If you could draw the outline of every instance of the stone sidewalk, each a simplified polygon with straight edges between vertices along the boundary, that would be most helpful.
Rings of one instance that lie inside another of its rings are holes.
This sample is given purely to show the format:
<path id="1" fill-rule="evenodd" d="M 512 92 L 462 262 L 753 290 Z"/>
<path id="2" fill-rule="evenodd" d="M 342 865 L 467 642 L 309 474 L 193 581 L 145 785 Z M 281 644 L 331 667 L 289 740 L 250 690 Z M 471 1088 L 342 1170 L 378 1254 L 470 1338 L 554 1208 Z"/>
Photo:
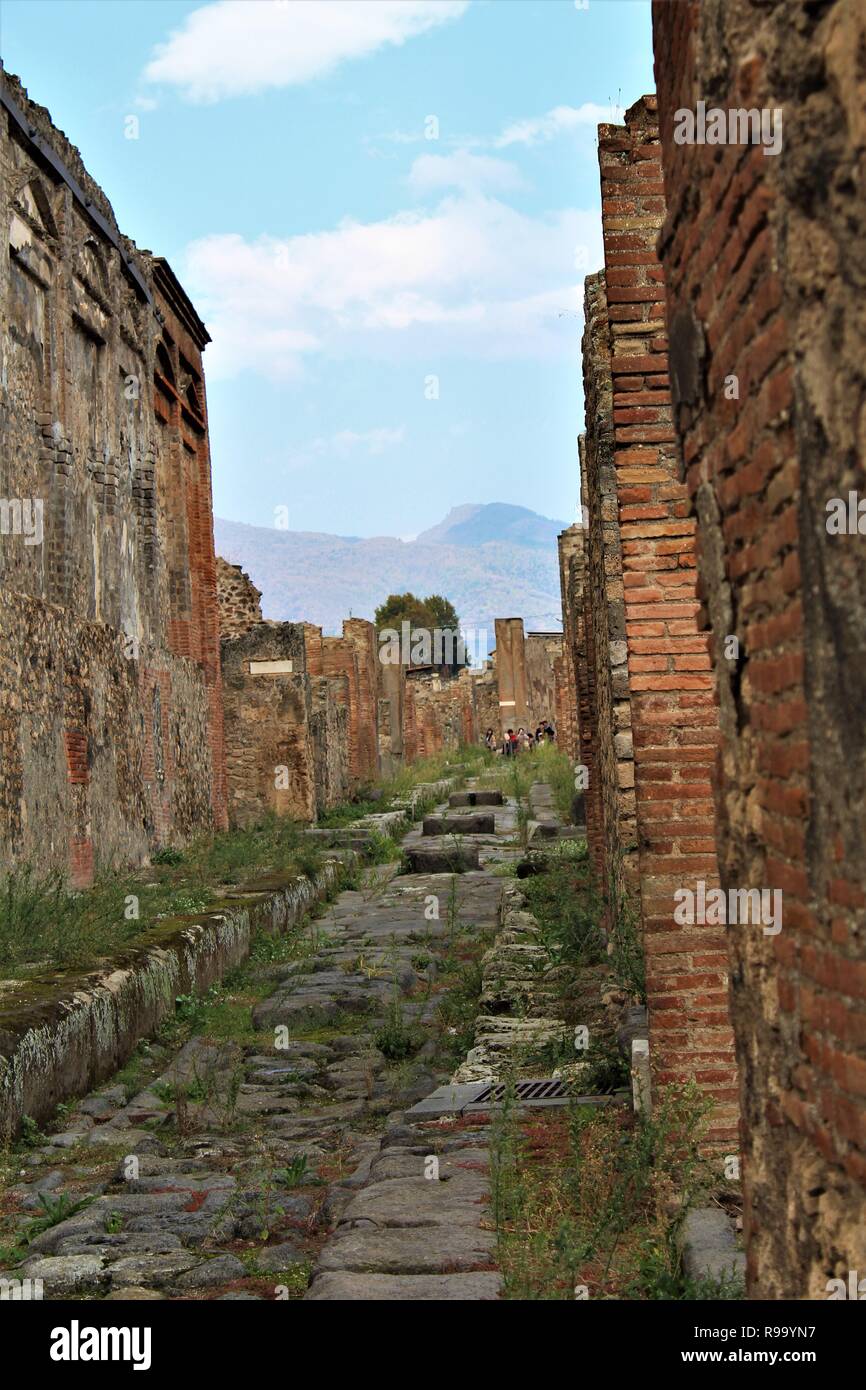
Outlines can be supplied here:
<path id="1" fill-rule="evenodd" d="M 195 1036 L 128 1103 L 122 1086 L 109 1084 L 69 1112 L 62 1130 L 25 1157 L 3 1204 L 19 1227 L 65 1199 L 71 1212 L 29 1241 L 26 1260 L 7 1276 L 42 1280 L 45 1297 L 277 1299 L 491 1299 L 500 1293 L 492 1232 L 486 1228 L 488 1192 L 486 1130 L 447 1123 L 406 1125 L 404 1111 L 449 1078 L 454 1060 L 442 1046 L 440 972 L 478 935 L 489 941 L 498 924 L 503 881 L 490 866 L 517 853 L 514 807 L 497 808 L 495 836 L 482 836 L 482 869 L 464 874 L 396 875 L 392 865 L 369 871 L 363 890 L 343 892 L 311 926 L 312 949 L 300 962 L 250 965 L 247 974 L 259 997 L 251 1013 L 258 1041 L 218 1042 Z M 423 1044 L 401 1060 L 401 1040 L 414 1032 Z"/>

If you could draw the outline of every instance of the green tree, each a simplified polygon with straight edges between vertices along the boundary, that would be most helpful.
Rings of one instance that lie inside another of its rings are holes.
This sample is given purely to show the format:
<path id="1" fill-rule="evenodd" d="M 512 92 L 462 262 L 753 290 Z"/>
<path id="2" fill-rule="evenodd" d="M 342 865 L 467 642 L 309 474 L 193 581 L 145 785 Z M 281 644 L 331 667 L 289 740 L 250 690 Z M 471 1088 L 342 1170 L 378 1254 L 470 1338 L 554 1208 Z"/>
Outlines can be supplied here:
<path id="1" fill-rule="evenodd" d="M 426 632 L 432 636 L 437 630 L 454 632 L 454 648 L 455 660 L 447 663 L 456 674 L 460 666 L 457 648 L 459 629 L 459 617 L 453 605 L 446 597 L 436 594 L 423 599 L 411 592 L 392 594 L 375 610 L 375 622 L 378 630 L 391 629 L 400 634 L 402 623 L 406 621 L 410 624 L 410 641 L 416 632 Z"/>

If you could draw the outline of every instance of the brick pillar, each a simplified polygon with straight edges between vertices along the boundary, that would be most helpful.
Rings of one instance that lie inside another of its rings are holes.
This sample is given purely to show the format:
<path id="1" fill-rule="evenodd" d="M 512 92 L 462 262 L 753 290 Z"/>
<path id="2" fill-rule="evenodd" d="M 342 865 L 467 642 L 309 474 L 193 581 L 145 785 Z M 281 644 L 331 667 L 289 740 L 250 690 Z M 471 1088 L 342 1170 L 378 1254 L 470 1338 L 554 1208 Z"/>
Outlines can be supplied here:
<path id="1" fill-rule="evenodd" d="M 360 774 L 363 779 L 370 780 L 377 776 L 379 770 L 377 725 L 378 649 L 375 627 L 369 621 L 361 619 L 348 619 L 343 622 L 343 637 L 356 648 L 358 664 L 358 698 L 357 733 Z"/>
<path id="2" fill-rule="evenodd" d="M 495 623 L 496 645 L 496 668 L 499 686 L 500 719 L 502 732 L 510 727 L 514 729 L 529 722 L 528 697 L 523 620 L 519 618 L 496 618 Z"/>
<path id="3" fill-rule="evenodd" d="M 625 126 L 602 125 L 598 130 L 616 470 L 632 725 L 641 894 L 652 1052 L 656 1084 L 696 1078 L 715 1102 L 712 1136 L 721 1143 L 735 1145 L 737 1130 L 736 1073 L 729 1013 L 725 927 L 698 923 L 679 925 L 674 919 L 676 890 L 718 885 L 711 775 L 718 741 L 718 711 L 706 635 L 700 630 L 695 578 L 695 526 L 685 489 L 678 479 L 669 387 L 663 275 L 654 247 L 665 211 L 655 97 L 644 97 L 627 112 Z"/>
<path id="4" fill-rule="evenodd" d="M 365 778 L 360 739 L 360 683 L 358 655 L 355 645 L 344 638 L 324 637 L 322 641 L 322 674 L 326 676 L 346 676 L 346 685 L 339 688 L 338 699 L 345 699 L 348 715 L 349 773 L 352 785 L 356 787 Z"/>

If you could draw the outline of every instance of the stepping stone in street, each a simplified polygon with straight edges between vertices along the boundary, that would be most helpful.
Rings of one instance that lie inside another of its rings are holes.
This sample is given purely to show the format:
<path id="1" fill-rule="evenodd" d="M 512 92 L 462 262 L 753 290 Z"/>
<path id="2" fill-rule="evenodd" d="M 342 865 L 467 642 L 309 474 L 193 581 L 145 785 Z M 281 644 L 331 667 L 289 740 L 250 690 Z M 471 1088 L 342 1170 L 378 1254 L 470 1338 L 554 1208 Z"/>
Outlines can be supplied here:
<path id="1" fill-rule="evenodd" d="M 541 820 L 537 821 L 529 820 L 527 824 L 527 840 L 529 844 L 535 844 L 540 841 L 577 841 L 586 837 L 579 827 L 562 825 L 558 820 Z"/>
<path id="2" fill-rule="evenodd" d="M 477 791 L 465 791 L 453 793 L 449 798 L 449 806 L 453 808 L 460 807 L 493 806 L 500 806 L 504 805 L 502 792 L 497 790 L 481 790 Z"/>
<path id="3" fill-rule="evenodd" d="M 460 815 L 435 815 L 423 817 L 423 836 L 443 835 L 495 834 L 495 818 L 493 813 L 469 813 Z"/>
<path id="4" fill-rule="evenodd" d="M 405 849 L 409 872 L 415 874 L 461 873 L 479 869 L 479 852 L 477 846 L 444 841 L 436 845 L 414 845 Z"/>

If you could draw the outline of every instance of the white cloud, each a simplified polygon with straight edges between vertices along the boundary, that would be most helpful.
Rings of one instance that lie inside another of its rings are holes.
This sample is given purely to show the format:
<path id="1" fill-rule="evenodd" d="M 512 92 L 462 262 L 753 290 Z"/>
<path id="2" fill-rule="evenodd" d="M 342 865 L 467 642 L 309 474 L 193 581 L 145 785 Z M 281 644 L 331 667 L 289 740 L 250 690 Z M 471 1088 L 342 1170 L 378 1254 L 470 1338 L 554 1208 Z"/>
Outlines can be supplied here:
<path id="1" fill-rule="evenodd" d="M 582 275 L 603 263 L 598 212 L 569 209 L 540 217 L 525 216 L 495 199 L 476 194 L 470 197 L 448 197 L 428 213 L 405 212 L 369 225 L 347 220 L 333 230 L 278 240 L 266 235 L 250 241 L 237 234 L 210 235 L 187 246 L 182 279 L 214 337 L 206 355 L 209 377 L 227 377 L 248 369 L 276 380 L 302 372 L 311 357 L 349 358 L 359 356 L 418 361 L 429 374 L 448 353 L 489 359 L 549 357 L 576 350 L 574 317 L 582 310 Z"/>
<path id="2" fill-rule="evenodd" d="M 526 186 L 519 170 L 511 162 L 487 156 L 475 155 L 463 149 L 450 155 L 421 155 L 413 162 L 409 176 L 410 187 L 419 194 L 450 188 L 457 188 L 469 193 L 486 188 L 498 191 L 520 190 Z"/>
<path id="3" fill-rule="evenodd" d="M 344 429 L 329 436 L 320 436 L 291 451 L 285 463 L 285 470 L 291 472 L 298 471 L 313 465 L 320 465 L 323 459 L 332 463 L 341 460 L 349 460 L 360 454 L 371 456 L 380 456 L 388 449 L 397 447 L 405 441 L 406 433 L 405 426 L 395 427 L 379 427 L 364 431 Z"/>
<path id="4" fill-rule="evenodd" d="M 345 458 L 359 451 L 372 455 L 381 455 L 387 448 L 397 446 L 405 441 L 405 425 L 396 428 L 384 427 L 376 428 L 363 432 L 357 432 L 350 430 L 342 430 L 327 438 L 317 438 L 311 447 L 315 453 L 325 455 L 337 455 Z"/>
<path id="5" fill-rule="evenodd" d="M 369 55 L 385 45 L 398 45 L 464 13 L 470 0 L 337 0 L 217 0 L 191 12 L 181 28 L 171 33 L 167 41 L 158 46 L 143 75 L 149 81 L 174 85 L 191 102 L 207 102 L 298 84 L 329 74 L 342 62 Z"/>
<path id="6" fill-rule="evenodd" d="M 622 122 L 624 109 L 615 105 L 607 106 L 586 102 L 579 107 L 561 106 L 553 108 L 543 116 L 525 119 L 509 125 L 493 143 L 500 148 L 516 144 L 531 145 L 552 139 L 563 132 L 585 126 L 594 128 L 601 122 Z"/>

